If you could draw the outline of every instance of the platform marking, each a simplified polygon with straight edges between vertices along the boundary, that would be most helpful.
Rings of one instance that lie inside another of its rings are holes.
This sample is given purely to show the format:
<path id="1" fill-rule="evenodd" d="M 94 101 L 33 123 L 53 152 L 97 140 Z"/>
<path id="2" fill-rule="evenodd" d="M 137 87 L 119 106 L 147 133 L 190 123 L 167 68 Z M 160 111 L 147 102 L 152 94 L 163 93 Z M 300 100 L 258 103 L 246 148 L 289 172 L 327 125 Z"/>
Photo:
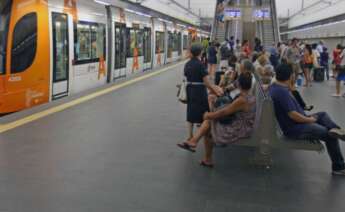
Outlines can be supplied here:
<path id="1" fill-rule="evenodd" d="M 186 62 L 181 62 L 174 65 L 169 66 L 157 71 L 135 78 L 119 84 L 114 85 L 110 87 L 90 94 L 71 101 L 42 111 L 28 116 L 6 124 L 0 124 L 0 134 L 13 129 L 40 119 L 55 113 L 57 113 L 72 107 L 83 103 L 96 98 L 117 90 L 122 88 L 136 83 L 152 77 L 163 73 L 178 66 Z"/>

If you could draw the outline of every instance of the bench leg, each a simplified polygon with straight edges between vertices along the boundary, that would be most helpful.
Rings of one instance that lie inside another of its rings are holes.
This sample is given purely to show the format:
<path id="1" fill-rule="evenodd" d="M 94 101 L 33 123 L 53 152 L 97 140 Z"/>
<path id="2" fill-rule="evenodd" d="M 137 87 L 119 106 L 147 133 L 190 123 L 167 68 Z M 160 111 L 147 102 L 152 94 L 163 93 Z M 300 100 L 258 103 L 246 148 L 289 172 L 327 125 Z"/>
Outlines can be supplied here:
<path id="1" fill-rule="evenodd" d="M 256 148 L 254 157 L 252 160 L 252 164 L 256 166 L 264 167 L 268 169 L 270 169 L 273 164 L 272 155 L 272 153 L 271 148 L 270 148 L 266 145 L 262 145 L 257 148 Z"/>

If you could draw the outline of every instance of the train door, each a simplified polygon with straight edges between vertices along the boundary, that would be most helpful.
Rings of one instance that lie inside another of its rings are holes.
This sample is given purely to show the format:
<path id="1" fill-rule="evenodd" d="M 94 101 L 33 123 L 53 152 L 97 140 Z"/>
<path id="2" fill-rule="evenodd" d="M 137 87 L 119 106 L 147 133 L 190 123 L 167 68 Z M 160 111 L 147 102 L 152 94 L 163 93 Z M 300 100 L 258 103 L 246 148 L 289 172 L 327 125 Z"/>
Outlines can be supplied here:
<path id="1" fill-rule="evenodd" d="M 67 96 L 69 91 L 69 72 L 70 68 L 69 59 L 69 42 L 68 19 L 68 15 L 63 13 L 58 13 L 54 12 L 52 13 L 53 49 L 53 64 L 52 87 L 52 100 Z"/>
<path id="2" fill-rule="evenodd" d="M 149 28 L 144 28 L 144 33 L 143 42 L 144 42 L 143 46 L 144 62 L 145 66 L 145 70 L 150 69 L 151 67 L 152 54 L 151 45 L 151 29 Z"/>
<path id="3" fill-rule="evenodd" d="M 177 37 L 177 44 L 178 52 L 178 56 L 181 57 L 182 53 L 182 33 L 180 32 L 178 32 Z"/>
<path id="4" fill-rule="evenodd" d="M 168 61 L 167 61 L 168 63 L 172 62 L 172 58 L 174 45 L 174 37 L 173 33 L 169 31 L 168 34 L 168 42 L 167 57 Z"/>
<path id="5" fill-rule="evenodd" d="M 119 23 L 115 23 L 115 40 L 114 38 L 115 44 L 115 63 L 114 68 L 115 66 L 115 72 L 114 79 L 125 77 L 126 77 L 127 56 L 127 52 L 126 41 L 127 40 L 126 36 L 126 24 Z"/>

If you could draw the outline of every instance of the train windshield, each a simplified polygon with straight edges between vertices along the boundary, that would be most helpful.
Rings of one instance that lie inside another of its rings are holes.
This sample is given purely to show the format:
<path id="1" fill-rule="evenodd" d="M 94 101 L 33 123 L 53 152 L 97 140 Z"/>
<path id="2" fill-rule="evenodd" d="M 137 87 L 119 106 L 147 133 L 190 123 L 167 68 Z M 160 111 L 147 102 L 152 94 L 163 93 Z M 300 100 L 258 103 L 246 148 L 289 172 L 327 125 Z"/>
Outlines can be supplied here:
<path id="1" fill-rule="evenodd" d="M 10 15 L 12 0 L 1 0 L 0 3 L 0 74 L 4 74 L 5 72 L 6 50 L 7 44 L 8 27 L 9 25 Z"/>

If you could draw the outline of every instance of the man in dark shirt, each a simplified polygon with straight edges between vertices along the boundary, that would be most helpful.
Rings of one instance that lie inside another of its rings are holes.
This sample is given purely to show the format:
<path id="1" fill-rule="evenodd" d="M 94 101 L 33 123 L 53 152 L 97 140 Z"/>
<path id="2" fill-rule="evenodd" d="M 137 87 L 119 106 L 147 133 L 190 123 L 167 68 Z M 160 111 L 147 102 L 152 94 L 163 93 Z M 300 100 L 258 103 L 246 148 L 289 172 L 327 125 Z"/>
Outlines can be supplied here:
<path id="1" fill-rule="evenodd" d="M 332 174 L 345 176 L 345 168 L 344 159 L 340 148 L 338 139 L 345 140 L 345 132 L 336 124 L 330 118 L 326 112 L 322 112 L 311 115 L 307 115 L 290 92 L 289 87 L 292 79 L 293 71 L 292 66 L 287 64 L 282 64 L 277 67 L 276 72 L 276 77 L 277 81 L 270 88 L 269 92 L 272 98 L 274 104 L 275 112 L 277 118 L 280 126 L 286 136 L 293 139 L 302 140 L 306 139 L 317 140 L 321 140 L 325 142 L 327 147 L 328 153 L 332 161 Z"/>

